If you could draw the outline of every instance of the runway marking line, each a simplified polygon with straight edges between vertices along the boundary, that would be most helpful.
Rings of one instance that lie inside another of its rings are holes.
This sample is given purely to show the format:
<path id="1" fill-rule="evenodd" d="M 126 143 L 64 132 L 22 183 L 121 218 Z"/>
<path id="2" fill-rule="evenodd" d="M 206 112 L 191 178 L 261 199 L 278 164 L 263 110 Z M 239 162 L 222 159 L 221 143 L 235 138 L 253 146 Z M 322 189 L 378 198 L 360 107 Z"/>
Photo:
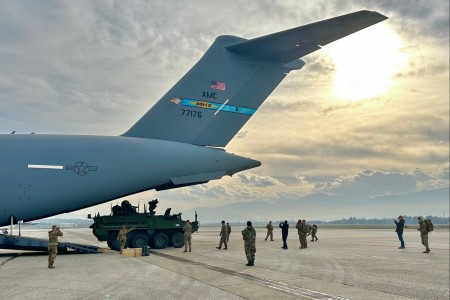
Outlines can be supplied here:
<path id="1" fill-rule="evenodd" d="M 205 268 L 218 272 L 224 273 L 229 275 L 234 276 L 240 277 L 247 280 L 252 281 L 259 285 L 263 286 L 286 293 L 297 296 L 300 296 L 315 300 L 350 300 L 343 297 L 330 295 L 320 292 L 299 287 L 291 285 L 281 282 L 268 279 L 260 278 L 253 275 L 243 273 L 209 265 L 204 263 L 194 261 L 158 252 L 149 251 L 154 255 L 159 256 L 178 261 L 190 264 L 199 266 Z"/>

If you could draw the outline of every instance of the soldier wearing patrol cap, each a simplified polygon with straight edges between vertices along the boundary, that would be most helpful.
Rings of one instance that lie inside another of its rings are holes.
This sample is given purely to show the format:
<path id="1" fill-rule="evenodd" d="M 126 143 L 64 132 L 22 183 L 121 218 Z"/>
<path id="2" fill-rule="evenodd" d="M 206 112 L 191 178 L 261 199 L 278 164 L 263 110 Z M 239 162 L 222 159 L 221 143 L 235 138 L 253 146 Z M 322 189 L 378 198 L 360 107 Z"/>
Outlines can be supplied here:
<path id="1" fill-rule="evenodd" d="M 268 221 L 270 222 L 266 225 L 267 233 L 265 240 L 266 242 L 270 235 L 270 241 L 273 241 L 273 228 L 272 221 Z"/>
<path id="2" fill-rule="evenodd" d="M 426 221 L 425 221 L 422 216 L 418 217 L 419 228 L 416 229 L 420 232 L 421 240 L 422 244 L 424 245 L 426 249 L 423 253 L 429 253 L 430 251 L 428 239 L 428 231 Z"/>
<path id="3" fill-rule="evenodd" d="M 127 229 L 125 225 L 122 225 L 120 230 L 119 231 L 117 238 L 118 242 L 119 240 L 120 250 L 120 254 L 122 254 L 122 252 L 125 247 L 127 236 L 127 234 L 131 231 L 135 229 L 136 228 Z"/>
<path id="4" fill-rule="evenodd" d="M 217 247 L 216 248 L 220 250 L 222 249 L 222 244 L 224 244 L 224 250 L 227 250 L 227 246 L 228 230 L 224 220 L 222 220 L 221 224 L 222 224 L 220 233 L 219 235 L 221 236 L 219 246 Z"/>
<path id="5" fill-rule="evenodd" d="M 189 252 L 191 252 L 191 247 L 192 241 L 191 243 L 192 233 L 192 228 L 191 224 L 189 220 L 186 220 L 186 224 L 184 225 L 182 229 L 184 233 L 184 238 L 185 250 L 182 252 L 186 252 L 188 251 L 187 248 L 189 244 Z"/>
<path id="6" fill-rule="evenodd" d="M 256 236 L 256 232 L 252 225 L 252 224 L 251 220 L 247 222 L 247 226 L 243 231 L 242 229 L 242 234 L 244 242 L 244 247 L 248 263 L 247 262 L 246 266 L 254 266 L 256 248 L 255 244 Z"/>
<path id="7" fill-rule="evenodd" d="M 54 262 L 57 254 L 58 238 L 59 236 L 63 236 L 63 234 L 60 230 L 56 225 L 52 225 L 52 230 L 48 232 L 49 239 L 48 244 L 48 250 L 49 254 L 48 261 L 48 268 L 53 270 L 54 266 Z"/>

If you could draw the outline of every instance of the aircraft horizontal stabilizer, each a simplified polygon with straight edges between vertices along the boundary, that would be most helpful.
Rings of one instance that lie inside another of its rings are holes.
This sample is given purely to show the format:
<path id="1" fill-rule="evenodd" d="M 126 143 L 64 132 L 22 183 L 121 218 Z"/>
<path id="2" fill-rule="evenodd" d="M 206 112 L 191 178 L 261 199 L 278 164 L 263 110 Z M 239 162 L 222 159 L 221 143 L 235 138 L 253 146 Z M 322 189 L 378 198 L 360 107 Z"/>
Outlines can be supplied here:
<path id="1" fill-rule="evenodd" d="M 321 21 L 298 27 L 260 37 L 237 43 L 226 47 L 231 52 L 256 59 L 287 63 L 320 49 L 322 46 L 337 40 L 365 28 L 387 19 L 387 17 L 374 11 L 363 10 L 345 15 Z"/>

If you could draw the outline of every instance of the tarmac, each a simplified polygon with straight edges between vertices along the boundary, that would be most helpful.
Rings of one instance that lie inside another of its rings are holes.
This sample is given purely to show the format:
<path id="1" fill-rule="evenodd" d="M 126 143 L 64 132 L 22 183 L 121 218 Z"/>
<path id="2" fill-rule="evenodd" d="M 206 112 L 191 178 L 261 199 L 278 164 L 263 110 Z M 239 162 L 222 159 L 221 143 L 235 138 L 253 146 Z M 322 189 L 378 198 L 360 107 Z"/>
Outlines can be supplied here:
<path id="1" fill-rule="evenodd" d="M 47 253 L 29 252 L 14 250 L 0 250 L 0 299 L 46 299 L 55 297 L 70 299 L 287 299 L 449 299 L 449 229 L 437 229 L 429 235 L 431 252 L 424 255 L 418 231 L 414 229 L 407 229 L 404 234 L 407 249 L 398 249 L 399 241 L 393 229 L 343 229 L 319 228 L 317 234 L 318 242 L 308 242 L 308 249 L 300 249 L 297 232 L 291 223 L 287 250 L 282 249 L 281 235 L 278 227 L 274 231 L 274 241 L 264 241 L 267 231 L 263 228 L 257 228 L 256 258 L 254 267 L 247 267 L 242 238 L 240 233 L 244 226 L 233 226 L 228 250 L 217 250 L 220 227 L 201 227 L 198 233 L 193 234 L 193 252 L 183 253 L 181 248 L 169 248 L 151 251 L 149 256 L 125 257 L 114 251 L 97 254 L 61 254 L 57 256 L 54 269 L 47 269 Z M 59 241 L 89 244 L 107 247 L 105 242 L 98 242 L 89 229 L 63 229 L 64 235 Z M 22 229 L 22 236 L 46 237 L 46 229 Z"/>

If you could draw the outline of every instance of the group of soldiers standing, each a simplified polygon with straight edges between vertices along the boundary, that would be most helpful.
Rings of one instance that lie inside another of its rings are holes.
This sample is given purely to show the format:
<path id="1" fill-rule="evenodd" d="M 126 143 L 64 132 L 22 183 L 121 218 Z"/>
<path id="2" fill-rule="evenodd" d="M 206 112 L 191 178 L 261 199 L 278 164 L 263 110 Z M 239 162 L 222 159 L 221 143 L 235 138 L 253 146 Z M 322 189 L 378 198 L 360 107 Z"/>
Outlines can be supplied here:
<path id="1" fill-rule="evenodd" d="M 247 221 L 247 227 L 241 231 L 244 242 L 244 247 L 247 259 L 247 263 L 246 266 L 253 266 L 255 261 L 256 245 L 255 246 L 256 238 L 256 232 L 252 225 L 252 221 Z M 231 225 L 223 220 L 221 222 L 220 238 L 219 245 L 216 249 L 222 250 L 222 245 L 224 245 L 223 250 L 228 250 L 228 245 L 229 239 L 231 232 Z M 273 240 L 273 235 L 272 238 Z"/>
<path id="2" fill-rule="evenodd" d="M 244 243 L 244 247 L 247 260 L 246 266 L 254 266 L 256 247 L 256 232 L 251 221 L 247 221 L 247 227 L 241 232 Z M 318 241 L 316 234 L 318 229 L 317 225 L 308 225 L 305 220 L 298 220 L 296 227 L 299 237 L 300 245 L 300 249 L 307 249 L 307 236 L 311 235 L 311 242 Z M 52 230 L 48 232 L 49 237 L 48 248 L 49 253 L 48 262 L 48 268 L 53 269 L 57 251 L 58 241 L 58 237 L 63 236 L 63 234 L 57 226 L 53 224 Z M 422 244 L 426 247 L 424 253 L 430 253 L 428 241 L 428 233 L 433 230 L 431 220 L 428 224 L 422 217 L 418 217 L 419 229 Z M 221 250 L 224 244 L 223 250 L 227 250 L 229 239 L 231 232 L 231 226 L 223 221 L 221 222 L 220 241 L 217 249 Z M 182 229 L 184 236 L 184 242 L 185 248 L 183 252 L 192 251 L 192 226 L 189 220 L 188 219 Z M 399 248 L 405 249 L 405 243 L 403 239 L 403 231 L 405 222 L 403 217 L 399 216 L 398 221 L 394 220 L 396 227 L 396 231 L 401 244 Z M 120 246 L 120 254 L 124 248 L 125 247 L 127 234 L 136 228 L 128 229 L 123 225 L 119 231 L 117 239 Z M 278 225 L 281 229 L 283 244 L 282 249 L 288 250 L 287 241 L 289 226 L 288 221 L 286 220 Z M 267 233 L 265 241 L 270 237 L 270 241 L 274 241 L 273 236 L 273 228 L 272 221 L 268 221 L 270 222 L 266 225 Z"/>
<path id="3" fill-rule="evenodd" d="M 312 237 L 311 242 L 317 241 L 318 239 L 316 235 L 318 228 L 316 224 L 310 225 L 306 224 L 306 220 L 298 220 L 296 227 L 298 231 L 299 238 L 300 244 L 300 249 L 304 249 L 307 248 L 307 236 L 311 235 Z M 282 249 L 288 250 L 287 241 L 288 233 L 289 229 L 289 225 L 287 220 L 278 224 L 282 231 L 282 238 L 283 242 Z M 267 236 L 271 236 L 271 241 L 273 241 L 273 228 L 272 223 L 270 220 L 268 225 L 267 223 L 266 229 L 268 230 L 267 235 L 265 240 L 267 240 Z"/>
<path id="4" fill-rule="evenodd" d="M 254 266 L 256 247 L 256 232 L 251 221 L 247 221 L 247 227 L 241 232 L 244 243 L 244 247 L 247 259 L 247 263 L 246 266 Z M 307 248 L 307 236 L 312 234 L 312 242 L 319 240 L 316 235 L 317 231 L 317 225 L 308 225 L 305 220 L 299 220 L 296 226 L 298 231 L 301 249 Z M 223 250 L 227 250 L 229 238 L 231 232 L 231 228 L 229 224 L 222 220 L 221 225 L 219 246 L 215 248 L 222 250 L 222 245 L 224 245 Z M 286 221 L 280 223 L 279 226 L 282 231 L 283 249 L 288 249 L 286 241 L 288 236 L 289 223 Z M 267 233 L 265 240 L 266 242 L 270 236 L 270 241 L 274 241 L 273 236 L 273 228 L 272 221 L 268 221 L 270 222 L 266 225 Z"/>

